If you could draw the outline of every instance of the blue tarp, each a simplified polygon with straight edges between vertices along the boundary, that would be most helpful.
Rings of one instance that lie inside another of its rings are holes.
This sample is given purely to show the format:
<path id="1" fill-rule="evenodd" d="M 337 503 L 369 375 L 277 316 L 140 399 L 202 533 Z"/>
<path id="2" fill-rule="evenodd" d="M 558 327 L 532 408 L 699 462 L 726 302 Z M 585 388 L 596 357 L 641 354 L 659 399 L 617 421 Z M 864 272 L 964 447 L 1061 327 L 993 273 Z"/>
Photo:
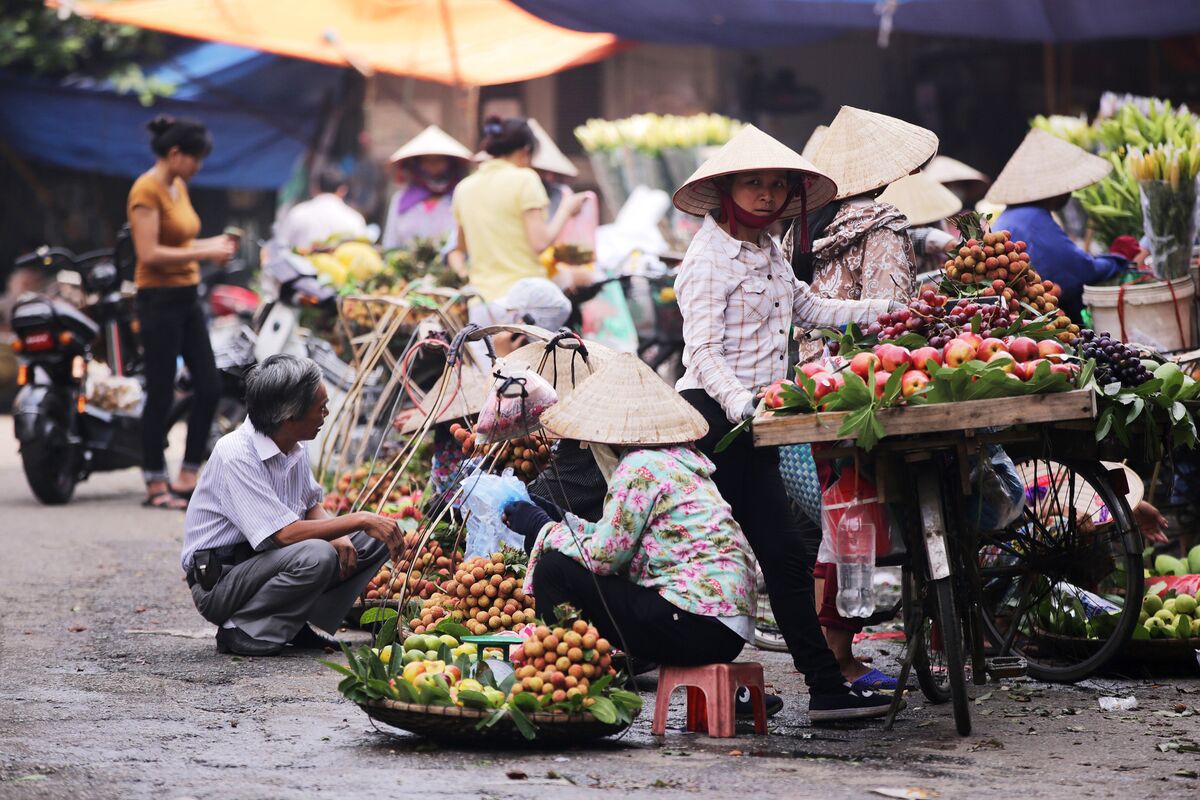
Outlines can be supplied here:
<path id="1" fill-rule="evenodd" d="M 145 72 L 177 85 L 173 95 L 143 107 L 135 96 L 119 94 L 103 82 L 83 80 L 55 81 L 0 72 L 0 137 L 25 158 L 57 166 L 133 178 L 145 171 L 152 162 L 144 123 L 159 113 L 197 118 L 210 128 L 215 147 L 191 183 L 196 186 L 274 190 L 287 181 L 297 161 L 311 141 L 325 103 L 340 84 L 341 69 L 223 44 L 206 43 L 185 45 L 171 59 Z"/>
<path id="2" fill-rule="evenodd" d="M 618 0 L 512 0 L 516 5 L 551 23 L 574 30 L 612 33 L 629 40 L 748 48 L 793 45 L 853 30 L 877 30 L 881 21 L 877 10 L 887 4 L 877 0 Z M 910 33 L 1033 42 L 1072 42 L 1092 40 L 1163 37 L 1200 32 L 1200 0 L 896 0 L 892 29 Z"/>

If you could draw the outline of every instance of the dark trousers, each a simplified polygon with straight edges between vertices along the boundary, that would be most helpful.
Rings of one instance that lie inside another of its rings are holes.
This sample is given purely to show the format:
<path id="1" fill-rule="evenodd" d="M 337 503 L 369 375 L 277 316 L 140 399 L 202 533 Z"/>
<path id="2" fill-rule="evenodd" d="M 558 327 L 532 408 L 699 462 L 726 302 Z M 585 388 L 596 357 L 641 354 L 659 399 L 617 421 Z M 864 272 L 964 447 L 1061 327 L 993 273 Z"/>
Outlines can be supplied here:
<path id="1" fill-rule="evenodd" d="M 730 504 L 734 518 L 742 528 L 762 570 L 773 611 L 796 667 L 805 677 L 810 692 L 843 691 L 844 678 L 819 626 L 814 599 L 813 566 L 821 532 L 812 522 L 792 508 L 780 476 L 778 448 L 754 448 L 749 435 L 739 436 L 723 453 L 715 453 L 715 447 L 732 427 L 718 403 L 702 390 L 685 390 L 680 394 L 708 420 L 709 432 L 696 446 L 717 465 L 713 479 L 724 499 Z"/>
<path id="2" fill-rule="evenodd" d="M 178 287 L 138 289 L 136 304 L 145 369 L 146 395 L 142 421 L 143 453 L 142 469 L 148 477 L 165 479 L 164 445 L 171 406 L 174 400 L 177 359 L 181 354 L 191 377 L 192 391 L 184 464 L 197 469 L 207 455 L 208 438 L 220 395 L 219 376 L 211 347 L 206 321 L 199 301 L 196 287 Z"/>
<path id="3" fill-rule="evenodd" d="M 661 664 L 684 666 L 733 661 L 742 650 L 745 640 L 716 618 L 700 616 L 677 608 L 652 589 L 640 586 L 621 576 L 597 576 L 571 558 L 555 551 L 547 550 L 538 558 L 533 575 L 533 585 L 539 612 L 548 623 L 554 619 L 554 610 L 560 603 L 568 603 L 595 625 L 598 631 L 616 647 L 626 646 L 630 655 Z"/>

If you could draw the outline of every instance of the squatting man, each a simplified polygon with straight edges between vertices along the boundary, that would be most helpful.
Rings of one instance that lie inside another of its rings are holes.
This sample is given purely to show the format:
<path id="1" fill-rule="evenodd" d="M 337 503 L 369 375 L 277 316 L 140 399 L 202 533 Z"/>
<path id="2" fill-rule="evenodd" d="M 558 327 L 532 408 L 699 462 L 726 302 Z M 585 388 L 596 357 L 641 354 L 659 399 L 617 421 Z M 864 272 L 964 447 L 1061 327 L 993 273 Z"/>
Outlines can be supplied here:
<path id="1" fill-rule="evenodd" d="M 308 359 L 276 354 L 252 369 L 246 376 L 247 422 L 219 440 L 201 477 L 186 514 L 182 563 L 195 605 L 204 618 L 217 625 L 217 651 L 250 656 L 276 655 L 288 646 L 319 649 L 338 644 L 321 630 L 334 632 L 372 576 L 389 555 L 402 552 L 403 539 L 395 521 L 366 511 L 333 518 L 322 507 L 323 492 L 313 477 L 304 442 L 315 439 L 328 413 L 328 399 L 318 366 Z"/>

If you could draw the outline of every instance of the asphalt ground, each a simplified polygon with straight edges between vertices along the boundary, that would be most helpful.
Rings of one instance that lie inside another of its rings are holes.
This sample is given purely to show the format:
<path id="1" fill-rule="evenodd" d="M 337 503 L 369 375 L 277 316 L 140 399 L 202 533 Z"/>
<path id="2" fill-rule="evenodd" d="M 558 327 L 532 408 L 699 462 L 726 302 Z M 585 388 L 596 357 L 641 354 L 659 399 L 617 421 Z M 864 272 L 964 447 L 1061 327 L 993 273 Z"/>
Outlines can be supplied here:
<path id="1" fill-rule="evenodd" d="M 677 693 L 667 737 L 650 736 L 653 685 L 643 693 L 648 708 L 622 739 L 585 747 L 493 749 L 439 747 L 398 731 L 381 731 L 334 690 L 338 677 L 309 652 L 250 660 L 216 653 L 212 628 L 195 613 L 178 565 L 183 514 L 139 507 L 143 491 L 137 471 L 96 475 L 80 486 L 70 505 L 40 506 L 25 485 L 9 417 L 0 420 L 0 798 L 212 798 L 494 798 L 661 797 L 850 798 L 892 796 L 907 789 L 945 798 L 1093 798 L 1196 797 L 1200 791 L 1200 684 L 1195 666 L 1175 675 L 1152 677 L 1141 664 L 1070 687 L 1018 680 L 973 687 L 974 734 L 958 737 L 947 706 L 930 706 L 917 691 L 890 734 L 874 722 L 825 727 L 810 725 L 802 679 L 783 656 L 747 648 L 741 658 L 764 663 L 768 682 L 787 704 L 763 738 L 744 727 L 735 740 L 683 733 L 682 693 Z M 859 645 L 881 670 L 894 670 L 901 644 L 883 639 Z M 1103 713 L 1097 701 L 1103 695 L 1136 696 L 1137 710 Z"/>

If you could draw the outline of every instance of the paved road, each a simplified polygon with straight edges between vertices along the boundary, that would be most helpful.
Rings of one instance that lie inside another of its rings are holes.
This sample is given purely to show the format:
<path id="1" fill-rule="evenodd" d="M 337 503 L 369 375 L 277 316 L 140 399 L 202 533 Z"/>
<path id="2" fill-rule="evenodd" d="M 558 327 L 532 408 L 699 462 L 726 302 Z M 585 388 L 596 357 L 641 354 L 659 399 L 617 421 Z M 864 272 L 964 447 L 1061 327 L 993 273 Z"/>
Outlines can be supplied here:
<path id="1" fill-rule="evenodd" d="M 373 730 L 365 717 L 335 693 L 336 677 L 309 654 L 245 660 L 216 654 L 210 629 L 193 610 L 177 564 L 183 514 L 140 508 L 140 479 L 135 471 L 96 476 L 80 487 L 72 504 L 54 509 L 37 505 L 23 481 L 8 417 L 0 420 L 0 798 L 349 798 L 406 796 L 411 792 L 446 798 L 524 798 L 737 796 L 846 798 L 869 797 L 873 789 L 919 787 L 947 797 L 1105 797 L 1196 796 L 1200 781 L 1174 774 L 1200 771 L 1200 754 L 1158 748 L 1200 738 L 1197 716 L 1177 716 L 1180 709 L 1200 709 L 1200 682 L 1193 677 L 1164 680 L 1106 678 L 1082 687 L 1058 687 L 1026 682 L 987 686 L 976 693 L 976 735 L 958 738 L 945 707 L 928 707 L 918 693 L 893 734 L 881 734 L 876 724 L 816 729 L 807 722 L 802 682 L 782 658 L 748 648 L 742 658 L 762 661 L 789 707 L 771 723 L 771 736 L 716 740 L 683 733 L 679 706 L 666 739 L 651 738 L 647 713 L 623 741 L 585 750 L 470 751 L 437 748 L 406 736 L 395 738 Z M 1096 696 L 1109 691 L 1138 697 L 1137 712 L 1102 714 Z M 883 642 L 868 647 L 887 668 L 898 645 Z"/>

